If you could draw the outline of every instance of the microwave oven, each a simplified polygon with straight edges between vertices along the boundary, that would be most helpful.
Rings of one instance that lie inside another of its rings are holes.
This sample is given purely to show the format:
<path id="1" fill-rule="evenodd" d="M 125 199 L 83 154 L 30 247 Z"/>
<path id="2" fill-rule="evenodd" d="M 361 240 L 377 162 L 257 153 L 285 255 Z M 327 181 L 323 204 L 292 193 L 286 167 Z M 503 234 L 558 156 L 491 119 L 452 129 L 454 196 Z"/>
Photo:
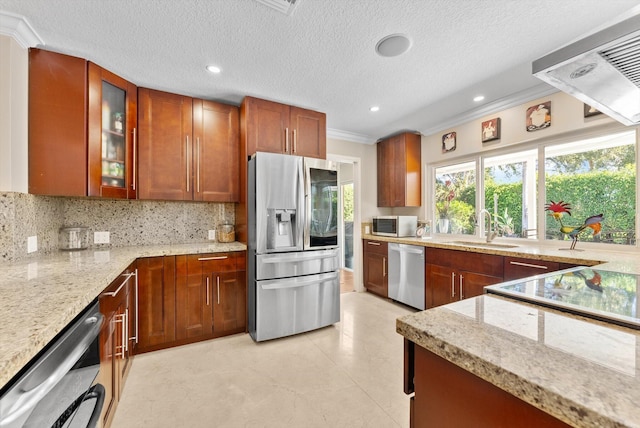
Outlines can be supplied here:
<path id="1" fill-rule="evenodd" d="M 372 220 L 372 234 L 376 235 L 394 237 L 405 237 L 416 236 L 417 224 L 417 216 L 374 216 Z"/>

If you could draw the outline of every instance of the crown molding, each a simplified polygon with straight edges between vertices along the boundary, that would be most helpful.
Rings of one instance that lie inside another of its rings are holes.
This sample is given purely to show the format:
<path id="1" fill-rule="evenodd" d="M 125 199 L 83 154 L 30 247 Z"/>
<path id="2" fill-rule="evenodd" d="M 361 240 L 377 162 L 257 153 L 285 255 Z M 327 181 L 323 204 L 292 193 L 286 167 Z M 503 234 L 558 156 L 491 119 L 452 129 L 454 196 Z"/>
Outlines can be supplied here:
<path id="1" fill-rule="evenodd" d="M 45 44 L 28 22 L 23 16 L 3 11 L 0 11 L 0 35 L 5 35 L 13 38 L 22 48 L 26 49 L 40 45 L 44 45 Z"/>
<path id="2" fill-rule="evenodd" d="M 535 99 L 547 96 L 560 91 L 556 88 L 544 83 L 542 83 L 532 87 L 487 104 L 475 109 L 469 110 L 453 117 L 434 126 L 420 130 L 421 134 L 427 136 L 457 126 L 464 123 L 520 105 Z"/>
<path id="3" fill-rule="evenodd" d="M 347 141 L 359 143 L 364 144 L 373 144 L 376 142 L 376 138 L 374 138 L 368 135 L 355 133 L 331 128 L 327 128 L 327 137 L 329 138 Z"/>

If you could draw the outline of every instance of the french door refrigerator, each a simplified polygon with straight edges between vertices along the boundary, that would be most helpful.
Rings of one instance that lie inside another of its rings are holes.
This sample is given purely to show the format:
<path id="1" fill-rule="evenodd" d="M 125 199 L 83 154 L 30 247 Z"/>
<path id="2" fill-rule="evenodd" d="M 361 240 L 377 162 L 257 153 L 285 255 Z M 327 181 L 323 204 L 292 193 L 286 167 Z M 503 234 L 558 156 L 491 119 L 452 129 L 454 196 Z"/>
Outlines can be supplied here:
<path id="1" fill-rule="evenodd" d="M 338 217 L 337 206 L 338 185 L 336 163 L 327 161 L 296 156 L 258 152 L 249 160 L 248 195 L 248 252 L 248 320 L 250 336 L 257 342 L 304 332 L 323 327 L 339 321 L 340 315 L 339 252 L 337 234 Z"/>

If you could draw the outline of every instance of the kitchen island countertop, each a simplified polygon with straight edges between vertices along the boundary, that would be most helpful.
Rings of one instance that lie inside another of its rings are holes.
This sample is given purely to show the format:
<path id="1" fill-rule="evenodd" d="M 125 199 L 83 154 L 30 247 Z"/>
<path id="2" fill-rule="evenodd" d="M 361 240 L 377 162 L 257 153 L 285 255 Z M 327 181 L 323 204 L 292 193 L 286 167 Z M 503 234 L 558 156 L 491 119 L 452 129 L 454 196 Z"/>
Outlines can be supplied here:
<path id="1" fill-rule="evenodd" d="M 640 331 L 617 326 L 502 297 L 487 294 L 398 318 L 396 326 L 397 332 L 416 344 L 532 405 L 573 426 L 584 427 L 640 427 Z"/>
<path id="2" fill-rule="evenodd" d="M 237 251 L 247 250 L 245 244 L 234 243 L 205 243 L 118 247 L 101 250 L 62 251 L 14 262 L 2 263 L 0 282 L 0 362 L 0 389 L 75 317 L 88 305 L 137 258 L 147 257 Z"/>

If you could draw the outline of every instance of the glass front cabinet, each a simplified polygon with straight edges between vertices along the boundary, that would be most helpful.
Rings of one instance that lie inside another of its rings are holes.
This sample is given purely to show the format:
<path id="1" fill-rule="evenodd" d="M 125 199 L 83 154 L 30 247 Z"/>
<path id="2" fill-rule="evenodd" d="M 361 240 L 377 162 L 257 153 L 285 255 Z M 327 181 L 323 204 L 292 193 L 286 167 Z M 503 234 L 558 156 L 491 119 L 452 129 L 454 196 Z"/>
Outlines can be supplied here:
<path id="1" fill-rule="evenodd" d="M 98 196 L 112 198 L 136 199 L 136 170 L 137 90 L 135 85 L 89 61 L 88 68 L 89 93 L 88 100 L 88 196 Z"/>

